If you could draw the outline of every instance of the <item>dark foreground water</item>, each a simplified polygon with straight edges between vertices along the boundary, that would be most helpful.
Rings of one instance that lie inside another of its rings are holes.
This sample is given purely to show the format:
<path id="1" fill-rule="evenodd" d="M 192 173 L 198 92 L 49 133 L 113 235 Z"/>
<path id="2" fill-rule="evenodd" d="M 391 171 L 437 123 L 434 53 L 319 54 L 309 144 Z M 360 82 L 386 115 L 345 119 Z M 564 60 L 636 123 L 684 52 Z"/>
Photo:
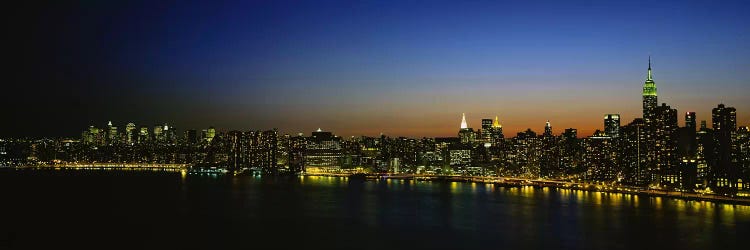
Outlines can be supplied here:
<path id="1" fill-rule="evenodd" d="M 217 249 L 266 249 L 270 248 L 309 249 L 557 249 L 565 248 L 610 249 L 743 249 L 750 244 L 750 207 L 606 193 L 534 188 L 501 188 L 483 184 L 400 181 L 361 181 L 342 178 L 312 177 L 279 178 L 188 176 L 162 173 L 26 171 L 0 170 L 0 248 L 22 249 L 29 248 L 58 249 L 68 247 L 102 248 Z"/>

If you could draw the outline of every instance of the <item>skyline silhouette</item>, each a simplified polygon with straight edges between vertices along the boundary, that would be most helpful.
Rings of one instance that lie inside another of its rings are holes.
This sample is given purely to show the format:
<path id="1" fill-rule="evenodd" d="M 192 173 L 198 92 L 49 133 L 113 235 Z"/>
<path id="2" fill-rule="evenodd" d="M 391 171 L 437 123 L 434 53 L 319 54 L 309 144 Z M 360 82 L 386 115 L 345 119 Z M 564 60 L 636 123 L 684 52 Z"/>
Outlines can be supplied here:
<path id="1" fill-rule="evenodd" d="M 746 34 L 748 2 L 730 1 L 719 4 L 696 1 L 578 3 L 538 2 L 477 2 L 458 5 L 448 2 L 346 2 L 223 1 L 218 3 L 130 1 L 121 3 L 87 2 L 24 3 L 11 11 L 9 60 L 13 63 L 2 100 L 4 115 L 14 121 L 0 124 L 0 136 L 75 136 L 76 131 L 101 121 L 143 124 L 175 123 L 180 129 L 214 127 L 229 129 L 263 129 L 276 127 L 288 133 L 307 132 L 322 126 L 343 136 L 384 134 L 413 137 L 454 136 L 456 115 L 466 112 L 469 124 L 476 127 L 481 119 L 499 117 L 507 131 L 540 130 L 549 119 L 558 135 L 564 128 L 578 128 L 582 135 L 589 135 L 600 126 L 603 114 L 619 113 L 624 122 L 640 116 L 640 87 L 646 76 L 647 56 L 653 55 L 654 77 L 659 86 L 660 100 L 683 112 L 696 111 L 699 120 L 710 120 L 710 109 L 720 103 L 738 108 L 738 124 L 750 124 L 749 71 L 745 70 L 750 63 L 750 38 Z"/>

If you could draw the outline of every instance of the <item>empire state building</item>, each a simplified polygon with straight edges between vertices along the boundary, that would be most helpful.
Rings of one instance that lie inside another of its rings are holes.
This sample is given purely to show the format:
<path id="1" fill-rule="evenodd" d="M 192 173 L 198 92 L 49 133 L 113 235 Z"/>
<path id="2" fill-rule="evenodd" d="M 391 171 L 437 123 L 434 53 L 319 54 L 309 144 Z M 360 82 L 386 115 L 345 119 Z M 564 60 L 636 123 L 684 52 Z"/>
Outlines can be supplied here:
<path id="1" fill-rule="evenodd" d="M 641 166 L 647 175 L 647 180 L 642 180 L 648 182 L 658 180 L 659 167 L 657 165 L 657 137 L 657 109 L 658 107 L 657 92 L 656 86 L 652 76 L 651 63 L 650 56 L 649 58 L 648 75 L 643 87 L 642 97 L 643 105 L 644 133 L 645 136 L 644 141 L 645 158 L 643 163 L 646 164 Z"/>
<path id="2" fill-rule="evenodd" d="M 656 84 L 653 80 L 652 76 L 651 61 L 649 56 L 649 63 L 647 80 L 645 82 L 643 86 L 643 90 L 642 94 L 643 98 L 643 116 L 646 127 L 651 126 L 654 122 L 656 114 L 655 115 L 655 110 L 658 105 Z"/>

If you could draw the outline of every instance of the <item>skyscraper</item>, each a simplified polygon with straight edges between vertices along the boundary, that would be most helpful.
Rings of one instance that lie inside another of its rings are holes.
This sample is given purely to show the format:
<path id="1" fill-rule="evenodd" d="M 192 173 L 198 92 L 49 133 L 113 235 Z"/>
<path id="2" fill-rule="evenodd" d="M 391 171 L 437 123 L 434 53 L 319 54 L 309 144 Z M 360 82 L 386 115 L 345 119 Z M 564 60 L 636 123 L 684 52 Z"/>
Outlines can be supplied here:
<path id="1" fill-rule="evenodd" d="M 129 123 L 126 125 L 125 134 L 125 139 L 126 143 L 131 144 L 135 143 L 136 135 L 136 125 L 133 123 Z"/>
<path id="2" fill-rule="evenodd" d="M 688 128 L 692 128 L 693 131 L 697 130 L 696 129 L 696 113 L 694 112 L 686 112 L 685 117 L 685 127 Z"/>
<path id="3" fill-rule="evenodd" d="M 561 167 L 558 147 L 557 142 L 557 137 L 553 136 L 552 131 L 552 126 L 548 120 L 545 125 L 545 131 L 542 137 L 541 143 L 540 168 L 540 176 L 546 178 L 550 178 L 555 176 L 559 176 L 563 174 L 563 170 Z"/>
<path id="4" fill-rule="evenodd" d="M 702 188 L 713 186 L 714 182 L 713 176 L 716 163 L 715 147 L 714 142 L 714 133 L 713 129 L 707 127 L 705 119 L 700 121 L 700 128 L 698 132 L 696 132 L 696 156 L 702 158 L 705 164 L 697 166 L 697 176 L 696 183 L 701 185 Z"/>
<path id="5" fill-rule="evenodd" d="M 114 127 L 111 121 L 109 121 L 108 124 L 107 137 L 107 141 L 109 144 L 113 144 L 117 142 L 118 142 L 118 129 L 115 125 Z"/>
<path id="6" fill-rule="evenodd" d="M 614 138 L 618 138 L 620 135 L 620 118 L 619 114 L 607 114 L 604 118 L 604 131 L 606 135 L 611 137 Z"/>
<path id="7" fill-rule="evenodd" d="M 207 142 L 211 142 L 214 138 L 216 134 L 216 131 L 214 127 L 212 126 L 206 130 L 205 139 Z"/>
<path id="8" fill-rule="evenodd" d="M 149 135 L 148 128 L 146 127 L 141 127 L 140 130 L 138 138 L 138 142 L 140 143 L 144 143 L 150 141 L 150 137 Z"/>
<path id="9" fill-rule="evenodd" d="M 649 56 L 649 63 L 647 76 L 647 80 L 644 82 L 642 94 L 643 100 L 643 115 L 644 121 L 647 126 L 652 123 L 655 115 L 654 111 L 658 105 L 657 92 L 657 88 L 652 76 L 651 61 Z"/>
<path id="10" fill-rule="evenodd" d="M 571 173 L 575 171 L 579 167 L 581 160 L 581 155 L 582 151 L 580 142 L 577 135 L 577 129 L 573 128 L 566 128 L 561 136 L 560 149 L 560 167 L 563 173 Z"/>
<path id="11" fill-rule="evenodd" d="M 705 169 L 706 163 L 702 153 L 698 155 L 698 144 L 696 138 L 697 138 L 695 112 L 685 112 L 685 127 L 679 128 L 679 131 L 677 152 L 679 159 L 679 169 L 682 177 L 681 186 L 683 189 L 690 190 L 694 188 L 698 185 L 702 186 L 702 184 L 698 177 L 699 169 L 702 173 Z"/>
<path id="12" fill-rule="evenodd" d="M 677 110 L 672 108 L 664 103 L 655 109 L 654 132 L 656 159 L 656 168 L 654 174 L 661 176 L 660 183 L 664 185 L 676 187 L 680 185 L 681 181 L 679 171 L 677 168 L 678 159 L 677 154 L 677 147 L 678 133 Z"/>
<path id="13" fill-rule="evenodd" d="M 154 140 L 158 142 L 162 142 L 164 140 L 163 129 L 164 129 L 163 126 L 159 125 L 155 125 L 153 129 L 153 132 Z"/>
<path id="14" fill-rule="evenodd" d="M 481 130 L 482 140 L 487 143 L 489 143 L 493 142 L 493 136 L 494 132 L 493 121 L 492 119 L 482 119 L 481 124 Z"/>
<path id="15" fill-rule="evenodd" d="M 493 138 L 495 139 L 495 143 L 496 142 L 504 138 L 502 127 L 502 126 L 499 121 L 498 116 L 496 116 L 492 126 L 494 131 L 494 133 Z"/>
<path id="16" fill-rule="evenodd" d="M 462 116 L 461 126 L 458 135 L 461 141 L 461 143 L 473 143 L 475 140 L 476 135 L 473 130 L 473 129 L 468 127 L 465 116 L 465 112 Z"/>
<path id="17" fill-rule="evenodd" d="M 338 171 L 341 167 L 341 160 L 343 157 L 343 152 L 341 146 L 341 138 L 332 134 L 332 132 L 323 131 L 319 127 L 316 131 L 312 132 L 311 136 L 305 145 L 306 149 L 304 153 L 304 162 L 306 170 L 314 172 L 320 171 L 325 172 Z"/>
<path id="18" fill-rule="evenodd" d="M 647 168 L 653 170 L 657 169 L 656 162 L 656 141 L 654 137 L 656 133 L 655 125 L 656 109 L 658 105 L 657 90 L 652 74 L 651 61 L 649 56 L 649 62 L 646 81 L 644 82 L 642 94 L 642 101 L 644 126 L 643 126 L 645 137 L 646 162 Z"/>
<path id="19" fill-rule="evenodd" d="M 737 132 L 736 113 L 736 109 L 732 107 L 727 107 L 723 104 L 720 104 L 712 110 L 712 120 L 714 136 L 714 146 L 716 161 L 714 176 L 715 185 L 720 191 L 728 194 L 736 192 L 736 184 L 738 175 L 737 166 L 737 159 L 736 154 L 737 150 L 735 142 Z"/>
<path id="20" fill-rule="evenodd" d="M 647 164 L 647 150 L 645 123 L 642 118 L 637 118 L 622 128 L 624 175 L 624 183 L 641 186 L 648 184 L 651 180 L 650 173 Z"/>

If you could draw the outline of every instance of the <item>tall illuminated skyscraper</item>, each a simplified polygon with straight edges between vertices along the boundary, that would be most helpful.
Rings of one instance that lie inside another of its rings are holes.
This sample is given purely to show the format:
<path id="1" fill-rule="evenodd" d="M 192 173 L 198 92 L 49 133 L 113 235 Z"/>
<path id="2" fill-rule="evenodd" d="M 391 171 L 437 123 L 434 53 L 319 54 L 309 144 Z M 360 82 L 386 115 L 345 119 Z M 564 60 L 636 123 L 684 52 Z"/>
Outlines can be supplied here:
<path id="1" fill-rule="evenodd" d="M 620 135 L 620 118 L 619 114 L 607 114 L 604 118 L 604 132 L 605 132 L 607 136 L 609 136 L 613 138 L 618 138 Z"/>
<path id="2" fill-rule="evenodd" d="M 465 112 L 462 116 L 461 126 L 458 135 L 460 139 L 461 143 L 472 143 L 474 142 L 476 138 L 476 134 L 475 134 L 473 129 L 468 127 L 465 116 Z"/>
<path id="3" fill-rule="evenodd" d="M 144 143 L 150 141 L 150 137 L 148 128 L 146 127 L 141 127 L 140 130 L 138 138 L 138 142 L 140 143 Z"/>
<path id="4" fill-rule="evenodd" d="M 133 144 L 135 141 L 136 125 L 133 123 L 129 123 L 126 125 L 125 134 L 125 139 L 126 143 L 131 144 Z"/>
<path id="5" fill-rule="evenodd" d="M 643 115 L 644 121 L 647 127 L 651 125 L 655 117 L 655 110 L 658 105 L 657 88 L 652 76 L 651 61 L 649 56 L 649 63 L 647 76 L 647 80 L 644 82 L 642 94 L 643 99 Z"/>
<path id="6" fill-rule="evenodd" d="M 108 143 L 112 144 L 117 142 L 118 140 L 118 129 L 115 125 L 114 127 L 111 121 L 108 122 L 107 139 Z"/>
<path id="7" fill-rule="evenodd" d="M 499 121 L 499 120 L 498 116 L 496 116 L 493 123 L 492 128 L 493 126 L 494 133 L 493 137 L 496 141 L 504 138 L 502 126 Z"/>
<path id="8" fill-rule="evenodd" d="M 642 96 L 644 128 L 646 157 L 645 162 L 646 166 L 644 167 L 652 173 L 651 178 L 655 178 L 659 168 L 656 165 L 656 137 L 655 139 L 656 131 L 656 118 L 657 114 L 656 110 L 658 106 L 657 90 L 655 82 L 653 80 L 650 56 L 646 82 L 644 82 Z"/>
<path id="9" fill-rule="evenodd" d="M 162 142 L 163 140 L 163 126 L 159 125 L 155 125 L 153 129 L 153 134 L 154 140 L 158 142 Z"/>
<path id="10" fill-rule="evenodd" d="M 492 119 L 482 119 L 481 124 L 481 130 L 482 140 L 487 143 L 489 143 L 493 142 L 493 136 L 494 132 L 493 121 Z"/>
<path id="11" fill-rule="evenodd" d="M 205 139 L 207 142 L 211 142 L 214 138 L 216 134 L 216 131 L 214 127 L 212 126 L 208 128 L 205 135 Z"/>

